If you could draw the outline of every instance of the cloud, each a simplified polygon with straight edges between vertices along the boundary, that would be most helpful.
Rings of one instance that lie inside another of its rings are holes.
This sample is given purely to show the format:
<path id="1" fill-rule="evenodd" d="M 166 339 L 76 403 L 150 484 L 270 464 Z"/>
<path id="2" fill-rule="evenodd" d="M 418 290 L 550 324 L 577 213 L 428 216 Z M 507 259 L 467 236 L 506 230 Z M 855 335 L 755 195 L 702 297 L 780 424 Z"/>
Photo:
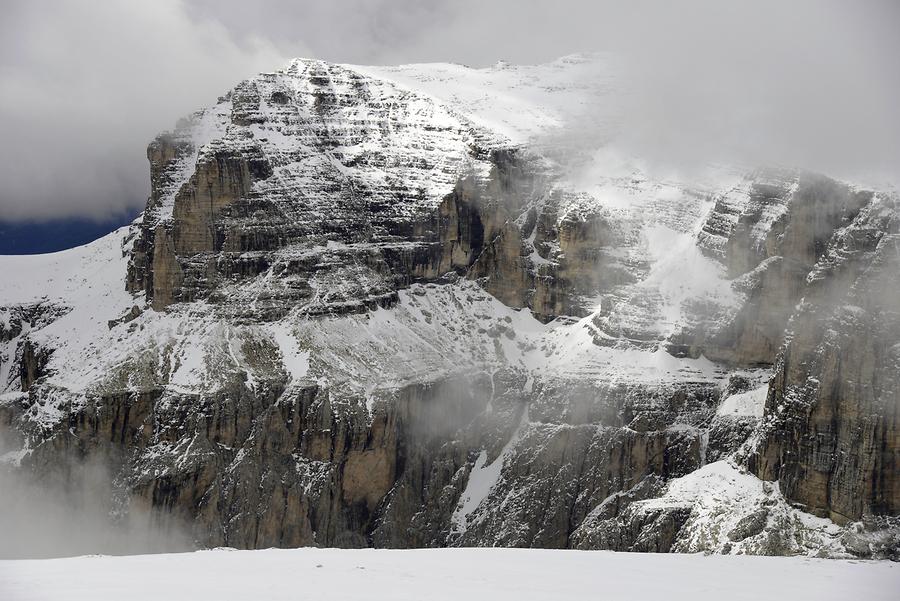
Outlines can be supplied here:
<path id="1" fill-rule="evenodd" d="M 195 548 L 190 535 L 190 525 L 186 520 L 129 498 L 114 477 L 109 465 L 94 456 L 82 460 L 69 458 L 45 465 L 38 471 L 0 461 L 0 548 L 0 559 L 42 558 L 104 553 L 114 555 L 183 551 Z M 7 433 L 0 427 L 0 454 L 15 450 L 21 441 L 5 439 Z"/>
<path id="2" fill-rule="evenodd" d="M 4 137 L 0 152 L 0 220 L 31 219 L 76 216 L 101 218 L 142 207 L 150 188 L 144 148 L 157 132 L 171 128 L 178 117 L 209 104 L 238 80 L 287 61 L 271 43 L 251 36 L 237 43 L 226 28 L 212 19 L 194 20 L 177 0 L 155 0 L 151 2 L 16 2 L 4 8 L 4 19 L 0 31 L 0 128 Z"/>
<path id="3" fill-rule="evenodd" d="M 712 161 L 731 162 L 752 166 L 777 164 L 809 168 L 840 177 L 873 182 L 900 181 L 900 113 L 895 108 L 900 89 L 900 73 L 892 63 L 900 53 L 900 42 L 890 29 L 900 22 L 900 5 L 883 2 L 840 3 L 822 0 L 816 2 L 672 3 L 644 25 L 641 36 L 628 36 L 617 41 L 632 88 L 617 143 L 624 149 L 658 165 L 691 167 Z"/>
<path id="4" fill-rule="evenodd" d="M 294 55 L 365 64 L 449 61 L 484 67 L 502 58 L 514 63 L 540 63 L 574 52 L 613 51 L 626 59 L 627 80 L 621 83 L 627 102 L 615 142 L 622 152 L 641 155 L 651 163 L 683 169 L 709 161 L 794 164 L 846 177 L 882 177 L 896 181 L 900 163 L 900 126 L 895 106 L 900 90 L 900 77 L 892 62 L 900 53 L 900 40 L 893 30 L 900 21 L 900 5 L 890 0 L 817 0 L 724 2 L 709 0 L 613 2 L 609 0 L 491 1 L 346 0 L 338 3 L 310 0 L 157 0 L 153 2 L 50 2 L 15 0 L 5 10 L 0 32 L 0 124 L 5 138 L 0 150 L 0 220 L 73 216 L 106 217 L 113 212 L 139 209 L 148 193 L 145 145 L 157 132 L 170 128 L 178 117 L 209 104 L 244 77 L 276 68 Z"/>

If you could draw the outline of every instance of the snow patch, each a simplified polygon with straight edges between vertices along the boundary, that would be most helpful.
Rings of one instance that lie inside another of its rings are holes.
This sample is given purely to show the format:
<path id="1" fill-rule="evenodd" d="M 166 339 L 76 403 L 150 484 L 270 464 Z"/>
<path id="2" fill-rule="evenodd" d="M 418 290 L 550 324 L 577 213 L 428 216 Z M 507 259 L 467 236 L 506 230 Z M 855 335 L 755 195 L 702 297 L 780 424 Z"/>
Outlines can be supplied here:
<path id="1" fill-rule="evenodd" d="M 759 418 L 763 417 L 764 409 L 768 391 L 768 383 L 752 390 L 741 393 L 731 395 L 723 400 L 717 408 L 716 414 L 720 416 L 738 416 L 755 417 Z"/>
<path id="2" fill-rule="evenodd" d="M 305 377 L 309 371 L 310 365 L 310 351 L 301 348 L 289 322 L 276 322 L 266 327 L 280 351 L 284 368 L 295 382 Z"/>
<path id="3" fill-rule="evenodd" d="M 503 448 L 498 456 L 492 463 L 485 465 L 487 460 L 487 450 L 482 450 L 477 458 L 469 476 L 466 487 L 460 496 L 459 504 L 452 517 L 451 521 L 456 532 L 462 533 L 467 530 L 469 517 L 488 496 L 499 480 L 505 459 L 509 456 L 521 437 L 524 430 L 529 422 L 527 406 L 524 411 L 519 425 L 512 437 Z"/>

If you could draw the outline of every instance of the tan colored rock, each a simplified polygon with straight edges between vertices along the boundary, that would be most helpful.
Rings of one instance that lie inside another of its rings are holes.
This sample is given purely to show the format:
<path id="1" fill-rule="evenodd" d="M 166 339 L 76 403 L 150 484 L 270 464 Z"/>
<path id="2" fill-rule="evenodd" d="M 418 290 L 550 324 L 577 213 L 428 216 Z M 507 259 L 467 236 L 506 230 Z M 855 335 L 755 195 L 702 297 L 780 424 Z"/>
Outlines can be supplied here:
<path id="1" fill-rule="evenodd" d="M 176 255 L 171 233 L 162 225 L 157 227 L 154 237 L 152 271 L 152 305 L 155 310 L 161 310 L 176 301 L 176 293 L 180 289 L 183 279 L 183 272 Z"/>
<path id="2" fill-rule="evenodd" d="M 351 504 L 365 502 L 370 512 L 374 510 L 390 489 L 394 481 L 395 457 L 385 448 L 349 453 L 343 468 L 343 479 L 342 490 L 345 501 Z"/>
<path id="3" fill-rule="evenodd" d="M 786 497 L 804 505 L 807 510 L 844 524 L 871 515 L 897 515 L 900 510 L 900 362 L 896 343 L 900 338 L 900 306 L 896 292 L 900 287 L 900 237 L 896 232 L 896 213 L 880 211 L 877 205 L 859 217 L 853 227 L 838 238 L 814 270 L 807 296 L 792 320 L 789 335 L 780 356 L 767 400 L 765 437 L 757 455 L 751 456 L 750 464 L 761 478 L 778 480 Z"/>

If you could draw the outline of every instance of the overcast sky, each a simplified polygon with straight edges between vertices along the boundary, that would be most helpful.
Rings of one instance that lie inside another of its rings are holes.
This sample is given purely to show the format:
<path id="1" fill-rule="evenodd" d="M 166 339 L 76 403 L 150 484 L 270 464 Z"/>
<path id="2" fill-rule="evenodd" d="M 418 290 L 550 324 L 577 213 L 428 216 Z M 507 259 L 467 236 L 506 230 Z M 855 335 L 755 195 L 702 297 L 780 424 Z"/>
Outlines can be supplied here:
<path id="1" fill-rule="evenodd" d="M 449 61 L 484 67 L 502 59 L 515 63 L 544 62 L 569 53 L 608 50 L 627 56 L 637 93 L 625 120 L 627 149 L 674 163 L 685 159 L 787 162 L 849 177 L 895 178 L 900 170 L 900 67 L 900 3 L 892 0 L 728 2 L 724 0 L 652 1 L 396 0 L 229 0 L 77 1 L 5 0 L 0 32 L 0 221 L 78 216 L 100 219 L 142 207 L 149 189 L 145 144 L 181 116 L 210 103 L 240 80 L 262 70 L 272 70 L 296 55 L 367 64 Z"/>

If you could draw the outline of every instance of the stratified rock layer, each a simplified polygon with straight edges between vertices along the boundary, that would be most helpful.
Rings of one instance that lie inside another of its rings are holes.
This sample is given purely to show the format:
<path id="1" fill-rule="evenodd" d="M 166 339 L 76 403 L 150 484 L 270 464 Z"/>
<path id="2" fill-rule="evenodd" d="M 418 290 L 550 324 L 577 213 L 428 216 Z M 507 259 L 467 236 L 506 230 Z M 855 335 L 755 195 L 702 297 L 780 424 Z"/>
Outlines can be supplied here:
<path id="1" fill-rule="evenodd" d="M 898 480 L 898 211 L 895 197 L 792 170 L 726 171 L 699 182 L 655 181 L 634 167 L 623 172 L 548 143 L 546 134 L 583 87 L 596 99 L 600 87 L 562 85 L 588 61 L 571 57 L 546 66 L 476 70 L 444 65 L 368 69 L 298 59 L 282 71 L 252 77 L 148 147 L 152 192 L 144 214 L 132 227 L 55 257 L 3 258 L 9 277 L 0 304 L 0 425 L 5 463 L 43 478 L 74 479 L 82 459 L 108 464 L 124 509 L 187 528 L 197 544 L 250 548 L 303 545 L 408 547 L 462 545 L 565 547 L 649 551 L 897 556 Z M 483 94 L 516 107 L 500 119 L 485 106 Z M 570 162 L 576 158 L 583 175 L 573 179 Z"/>
<path id="2" fill-rule="evenodd" d="M 890 198 L 870 203 L 854 222 L 838 231 L 809 277 L 805 297 L 789 325 L 787 339 L 775 369 L 766 409 L 769 417 L 758 457 L 751 461 L 757 473 L 765 479 L 778 479 L 787 497 L 802 503 L 808 510 L 842 523 L 870 515 L 897 515 L 900 511 L 900 454 L 898 420 L 900 405 L 900 299 L 900 240 L 896 207 Z"/>

